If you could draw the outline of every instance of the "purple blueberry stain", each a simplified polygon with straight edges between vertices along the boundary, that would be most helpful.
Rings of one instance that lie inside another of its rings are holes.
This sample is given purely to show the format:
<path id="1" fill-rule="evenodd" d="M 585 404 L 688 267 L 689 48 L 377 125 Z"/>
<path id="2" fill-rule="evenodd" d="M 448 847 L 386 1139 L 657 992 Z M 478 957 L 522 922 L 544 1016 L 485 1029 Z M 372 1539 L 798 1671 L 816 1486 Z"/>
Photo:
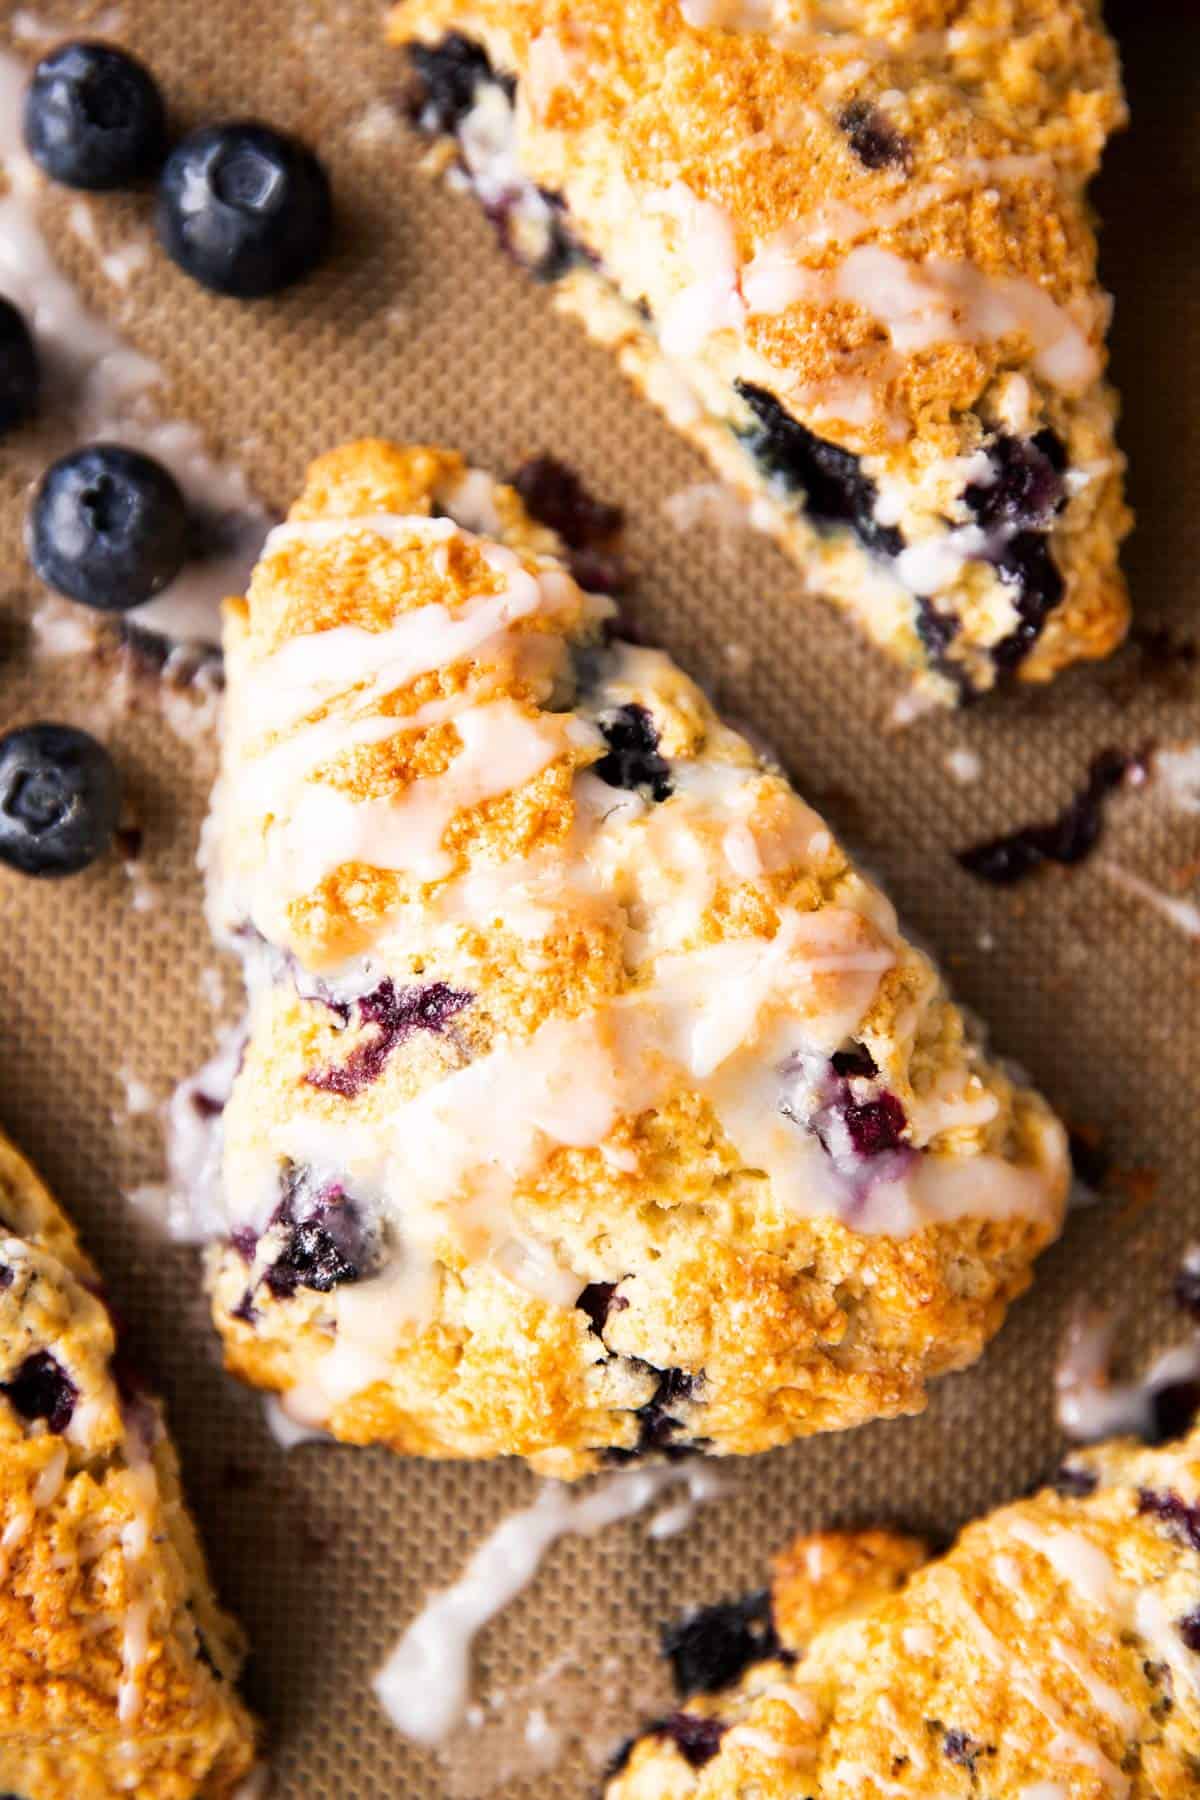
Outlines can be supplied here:
<path id="1" fill-rule="evenodd" d="M 78 1397 L 78 1389 L 57 1360 L 46 1350 L 35 1352 L 26 1357 L 10 1380 L 0 1385 L 10 1403 L 19 1416 L 30 1423 L 44 1420 L 50 1433 L 60 1434 L 66 1430 L 72 1419 Z"/>
<path id="2" fill-rule="evenodd" d="M 378 1078 L 394 1049 L 421 1030 L 441 1036 L 451 1019 L 474 1000 L 470 993 L 453 989 L 443 982 L 397 989 L 391 978 L 387 978 L 371 993 L 355 1001 L 360 1025 L 376 1027 L 373 1036 L 356 1046 L 344 1062 L 309 1072 L 304 1078 L 307 1085 L 351 1099 Z"/>
<path id="3" fill-rule="evenodd" d="M 1078 865 L 1095 849 L 1102 832 L 1105 800 L 1144 764 L 1144 755 L 1106 747 L 1093 758 L 1085 784 L 1054 820 L 1020 828 L 957 853 L 957 860 L 967 872 L 996 886 L 1015 885 L 1047 861 L 1066 866 Z"/>
<path id="4" fill-rule="evenodd" d="M 947 1759 L 959 1766 L 966 1768 L 974 1778 L 978 1759 L 985 1754 L 995 1754 L 994 1749 L 971 1738 L 966 1732 L 956 1729 L 946 1730 L 943 1737 L 943 1752 Z"/>
<path id="5" fill-rule="evenodd" d="M 1195 1654 L 1200 1655 L 1200 1606 L 1178 1621 L 1179 1633 L 1186 1647 Z"/>

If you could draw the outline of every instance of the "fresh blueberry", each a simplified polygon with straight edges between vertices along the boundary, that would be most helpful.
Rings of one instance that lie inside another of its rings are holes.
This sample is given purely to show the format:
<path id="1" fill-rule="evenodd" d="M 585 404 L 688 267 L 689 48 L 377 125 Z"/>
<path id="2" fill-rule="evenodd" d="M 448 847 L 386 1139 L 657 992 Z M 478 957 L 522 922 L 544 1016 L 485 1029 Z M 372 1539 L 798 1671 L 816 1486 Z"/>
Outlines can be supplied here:
<path id="1" fill-rule="evenodd" d="M 161 164 L 166 148 L 166 113 L 158 87 L 146 68 L 126 52 L 102 43 L 71 42 L 54 50 L 37 64 L 25 99 L 24 140 L 31 155 L 51 179 L 77 189 L 100 190 L 121 187 L 153 174 Z"/>
<path id="2" fill-rule="evenodd" d="M 74 1413 L 79 1391 L 54 1357 L 48 1351 L 38 1351 L 26 1357 L 11 1380 L 0 1385 L 13 1408 L 28 1423 L 44 1420 L 52 1433 L 60 1434 L 66 1430 Z"/>
<path id="3" fill-rule="evenodd" d="M 22 313 L 9 301 L 0 295 L 0 435 L 27 420 L 36 412 L 40 380 L 38 360 L 31 334 Z"/>
<path id="4" fill-rule="evenodd" d="M 643 792 L 657 802 L 665 801 L 673 791 L 669 765 L 658 751 L 659 736 L 650 713 L 640 705 L 628 704 L 598 722 L 609 749 L 593 766 L 593 772 L 609 786 Z"/>
<path id="5" fill-rule="evenodd" d="M 61 876 L 76 873 L 97 859 L 109 847 L 118 820 L 120 797 L 118 775 L 106 750 L 88 734 L 69 726 L 39 723 L 10 732 L 0 740 L 0 861 L 26 875 Z"/>
<path id="6" fill-rule="evenodd" d="M 773 1622 L 769 1592 L 765 1588 L 736 1601 L 723 1602 L 685 1614 L 681 1619 L 662 1628 L 660 1635 L 662 1651 L 671 1664 L 676 1689 L 684 1700 L 696 1692 L 715 1693 L 738 1679 L 751 1664 L 780 1655 L 780 1644 Z"/>
<path id="7" fill-rule="evenodd" d="M 188 136 L 170 154 L 161 179 L 156 218 L 159 237 L 168 254 L 185 272 L 212 291 L 239 298 L 253 298 L 277 292 L 309 273 L 325 255 L 332 233 L 332 197 L 326 172 L 311 151 L 298 139 L 255 121 L 237 121 L 204 127 Z"/>
<path id="8" fill-rule="evenodd" d="M 149 457 L 119 445 L 99 442 L 64 456 L 45 473 L 34 500 L 29 523 L 30 556 L 36 573 L 48 585 L 72 599 L 104 611 L 122 611 L 146 601 L 166 587 L 180 570 L 188 551 L 190 527 L 186 503 L 171 473 Z"/>

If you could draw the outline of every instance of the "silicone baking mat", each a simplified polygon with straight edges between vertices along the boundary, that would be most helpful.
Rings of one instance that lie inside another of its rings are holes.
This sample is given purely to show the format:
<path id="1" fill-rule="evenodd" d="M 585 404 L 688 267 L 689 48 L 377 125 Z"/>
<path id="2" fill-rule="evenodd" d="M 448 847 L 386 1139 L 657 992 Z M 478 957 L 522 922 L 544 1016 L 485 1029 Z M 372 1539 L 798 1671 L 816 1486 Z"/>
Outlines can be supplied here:
<path id="1" fill-rule="evenodd" d="M 1095 751 L 1196 738 L 1198 670 L 1161 653 L 1162 633 L 1195 634 L 1200 560 L 1200 274 L 1197 239 L 1200 22 L 1190 6 L 1114 3 L 1136 123 L 1111 149 L 1099 187 L 1105 277 L 1118 296 L 1113 345 L 1139 528 L 1127 553 L 1141 637 L 1105 668 L 1075 672 L 1055 687 L 886 732 L 900 685 L 833 615 L 801 598 L 796 574 L 767 543 L 702 521 L 680 531 L 663 501 L 710 476 L 534 286 L 502 258 L 471 202 L 423 176 L 399 103 L 404 65 L 382 46 L 380 6 L 364 0 L 125 0 L 105 11 L 44 0 L 50 12 L 0 7 L 6 44 L 25 56 L 88 23 L 138 51 L 162 79 L 176 126 L 250 113 L 300 130 L 331 166 L 340 220 L 338 254 L 319 276 L 280 300 L 244 306 L 204 294 L 154 251 L 118 285 L 68 198 L 48 196 L 43 217 L 57 254 L 90 302 L 167 371 L 167 410 L 199 423 L 273 508 L 283 509 L 313 454 L 363 432 L 443 441 L 498 471 L 550 448 L 627 511 L 634 619 L 769 739 L 804 790 L 864 854 L 1006 1052 L 1026 1065 L 1073 1124 L 1098 1131 L 1115 1167 L 1099 1206 L 1078 1213 L 980 1367 L 940 1384 L 925 1415 L 723 1466 L 724 1492 L 676 1536 L 652 1542 L 639 1521 L 556 1546 L 537 1580 L 480 1639 L 475 1682 L 489 1722 L 441 1763 L 403 1743 L 376 1706 L 368 1678 L 429 1587 L 449 1580 L 477 1540 L 536 1485 L 518 1466 L 436 1465 L 328 1445 L 280 1451 L 263 1425 L 261 1403 L 221 1374 L 192 1250 L 166 1245 L 139 1223 L 123 1195 L 162 1172 L 157 1103 L 209 1052 L 238 984 L 207 940 L 193 858 L 214 762 L 212 732 L 178 736 L 147 681 L 114 704 L 115 663 L 95 656 L 35 657 L 27 622 L 40 598 L 21 551 L 23 509 L 52 440 L 28 431 L 0 447 L 0 729 L 41 716 L 95 725 L 115 751 L 144 840 L 133 880 L 116 857 L 74 881 L 32 884 L 0 871 L 0 1116 L 77 1217 L 167 1401 L 221 1591 L 252 1637 L 248 1693 L 268 1725 L 276 1795 L 365 1800 L 484 1792 L 578 1798 L 597 1785 L 596 1757 L 662 1697 L 648 1671 L 661 1618 L 762 1581 L 765 1555 L 800 1525 L 898 1520 L 941 1534 L 1049 1472 L 1057 1454 L 1051 1373 L 1067 1314 L 1080 1295 L 1122 1309 L 1122 1344 L 1134 1365 L 1187 1329 L 1170 1298 L 1172 1271 L 1200 1220 L 1200 945 L 1113 882 L 1111 863 L 1179 897 L 1200 859 L 1200 820 L 1173 809 L 1161 781 L 1115 797 L 1097 856 L 1006 890 L 986 887 L 957 867 L 954 849 L 1057 811 L 1080 785 Z M 148 232 L 149 198 L 111 196 L 89 206 L 101 252 Z M 538 1706 L 569 1742 L 553 1768 L 520 1774 L 524 1723 Z M 978 780 L 955 780 L 945 759 L 963 748 L 978 756 Z"/>

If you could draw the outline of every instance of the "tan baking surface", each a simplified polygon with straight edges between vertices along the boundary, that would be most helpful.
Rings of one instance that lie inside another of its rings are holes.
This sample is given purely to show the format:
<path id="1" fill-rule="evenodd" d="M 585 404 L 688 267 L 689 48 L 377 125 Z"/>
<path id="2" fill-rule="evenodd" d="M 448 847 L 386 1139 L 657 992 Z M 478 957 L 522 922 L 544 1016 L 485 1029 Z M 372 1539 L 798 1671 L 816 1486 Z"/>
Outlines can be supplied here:
<path id="1" fill-rule="evenodd" d="M 325 273 L 278 304 L 216 301 L 154 255 L 122 298 L 56 207 L 48 215 L 61 256 L 90 297 L 171 372 L 175 406 L 237 454 L 268 501 L 284 506 L 311 455 L 364 431 L 442 440 L 503 471 L 534 449 L 553 448 L 629 511 L 628 548 L 641 577 L 635 617 L 772 740 L 804 789 L 864 851 L 1006 1051 L 1025 1062 L 1071 1120 L 1101 1127 L 1119 1165 L 1155 1171 L 1152 1205 L 1137 1205 L 1145 1181 L 1079 1216 L 980 1368 L 941 1384 L 926 1415 L 725 1467 L 728 1491 L 681 1536 L 652 1545 L 637 1524 L 558 1546 L 538 1581 L 482 1640 L 479 1692 L 519 1687 L 562 1656 L 582 1661 L 573 1704 L 609 1730 L 612 1655 L 634 1674 L 628 1709 L 655 1704 L 645 1669 L 657 1619 L 762 1579 L 765 1555 L 799 1524 L 899 1520 L 940 1531 L 1037 1479 L 1054 1461 L 1050 1371 L 1066 1311 L 1078 1293 L 1124 1304 L 1128 1351 L 1138 1356 L 1183 1330 L 1167 1292 L 1177 1254 L 1200 1225 L 1200 949 L 1143 906 L 1115 894 L 1095 864 L 1003 893 L 960 873 L 950 849 L 1058 809 L 1099 747 L 1198 735 L 1197 672 L 1181 694 L 1149 679 L 1136 650 L 1054 689 L 881 736 L 897 685 L 833 617 L 799 599 L 789 566 L 759 540 L 722 549 L 711 525 L 682 538 L 662 514 L 663 497 L 708 474 L 496 249 L 472 205 L 418 174 L 414 146 L 389 111 L 403 68 L 379 46 L 380 8 L 366 0 L 125 0 L 110 31 L 145 57 L 164 83 L 176 124 L 253 112 L 304 131 L 333 168 L 342 250 Z M 449 1579 L 476 1538 L 535 1486 L 518 1468 L 426 1465 L 344 1448 L 278 1452 L 261 1424 L 260 1402 L 222 1377 L 190 1250 L 165 1248 L 133 1222 L 120 1191 L 159 1172 L 155 1123 L 123 1114 L 122 1067 L 163 1094 L 210 1050 L 214 1020 L 199 979 L 217 961 L 206 940 L 192 860 L 213 758 L 165 729 L 151 692 L 107 732 L 142 824 L 158 904 L 138 913 L 118 862 L 56 886 L 0 876 L 0 1116 L 79 1220 L 166 1398 L 221 1589 L 255 1643 L 248 1690 L 273 1736 L 277 1795 L 365 1800 L 450 1793 L 451 1778 L 398 1740 L 372 1701 L 367 1678 L 430 1584 Z M 1136 129 L 1113 147 L 1100 188 L 1106 276 L 1119 295 L 1114 345 L 1140 528 L 1127 554 L 1139 622 L 1195 632 L 1200 581 L 1200 273 L 1195 246 L 1200 31 L 1187 6 L 1112 5 L 1126 51 Z M 90 722 L 111 678 L 78 660 L 32 667 L 23 621 L 36 598 L 21 552 L 21 515 L 47 443 L 28 433 L 0 450 L 0 729 L 41 715 Z M 1161 886 L 1200 851 L 1200 820 L 1179 818 L 1154 790 L 1114 804 L 1103 852 Z M 503 1794 L 583 1797 L 596 1775 L 579 1756 Z M 94 208 L 102 233 L 121 241 L 149 210 L 146 199 L 104 198 Z M 946 751 L 966 744 L 982 757 L 982 780 L 959 786 L 942 767 Z M 32 17 L 68 32 L 89 14 L 50 0 Z M 484 1780 L 496 1756 L 479 1749 L 460 1758 Z"/>

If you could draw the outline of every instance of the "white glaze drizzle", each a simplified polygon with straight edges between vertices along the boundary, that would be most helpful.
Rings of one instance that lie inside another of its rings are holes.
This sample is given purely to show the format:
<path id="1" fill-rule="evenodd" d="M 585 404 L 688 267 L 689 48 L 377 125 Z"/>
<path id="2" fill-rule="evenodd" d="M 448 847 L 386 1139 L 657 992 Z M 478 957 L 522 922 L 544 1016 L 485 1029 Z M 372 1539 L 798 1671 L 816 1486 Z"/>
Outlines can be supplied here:
<path id="1" fill-rule="evenodd" d="M 469 1696 L 471 1647 L 477 1632 L 531 1582 L 551 1545 L 568 1533 L 590 1536 L 617 1522 L 633 1517 L 686 1477 L 686 1470 L 671 1466 L 626 1472 L 602 1478 L 581 1492 L 555 1482 L 544 1485 L 532 1504 L 508 1516 L 475 1551 L 458 1581 L 430 1597 L 375 1676 L 375 1692 L 396 1728 L 414 1741 L 431 1746 L 445 1740 L 462 1721 Z"/>
<path id="2" fill-rule="evenodd" d="M 1200 940 L 1200 903 L 1183 897 L 1167 894 L 1149 882 L 1109 860 L 1102 860 L 1098 866 L 1106 878 L 1116 887 L 1151 906 L 1187 937 L 1193 940 Z"/>

